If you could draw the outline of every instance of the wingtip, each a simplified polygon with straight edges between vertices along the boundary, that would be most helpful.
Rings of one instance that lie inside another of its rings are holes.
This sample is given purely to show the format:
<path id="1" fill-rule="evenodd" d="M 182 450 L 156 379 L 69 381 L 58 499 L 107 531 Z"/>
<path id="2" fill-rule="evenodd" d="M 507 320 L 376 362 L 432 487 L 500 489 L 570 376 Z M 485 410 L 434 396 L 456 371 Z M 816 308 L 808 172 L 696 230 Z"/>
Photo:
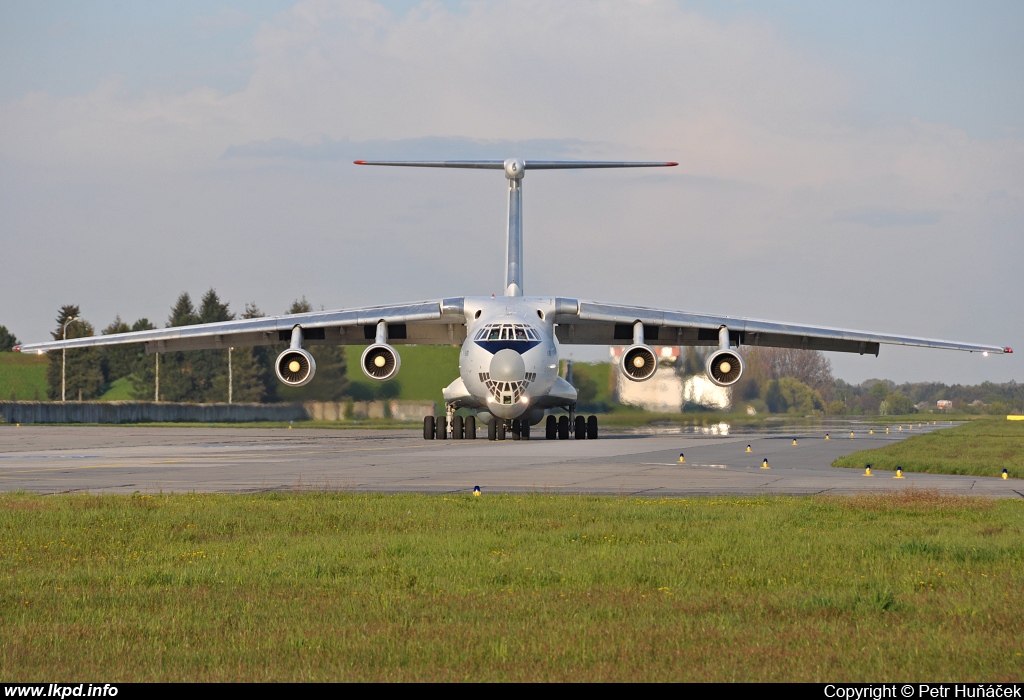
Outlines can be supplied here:
<path id="1" fill-rule="evenodd" d="M 667 167 L 671 167 L 678 166 L 678 162 L 666 162 L 665 165 Z"/>
<path id="2" fill-rule="evenodd" d="M 356 160 L 352 163 L 359 165 L 365 165 L 367 161 L 363 160 Z"/>
<path id="3" fill-rule="evenodd" d="M 1013 349 L 1011 347 L 1008 347 L 1004 348 L 1004 353 L 1007 354 L 1011 354 L 1013 353 Z"/>
<path id="4" fill-rule="evenodd" d="M 12 352 L 20 352 L 21 348 L 21 346 L 20 345 L 16 345 L 12 347 Z"/>

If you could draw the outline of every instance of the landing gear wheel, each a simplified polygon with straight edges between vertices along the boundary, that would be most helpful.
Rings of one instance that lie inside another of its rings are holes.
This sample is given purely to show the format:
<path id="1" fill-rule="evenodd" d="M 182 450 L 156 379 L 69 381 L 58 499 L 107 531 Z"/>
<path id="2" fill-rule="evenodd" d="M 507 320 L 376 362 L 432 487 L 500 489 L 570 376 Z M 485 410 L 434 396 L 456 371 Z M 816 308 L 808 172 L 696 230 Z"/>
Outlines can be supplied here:
<path id="1" fill-rule="evenodd" d="M 558 416 L 558 440 L 565 440 L 569 439 L 569 423 L 568 416 Z"/>
<path id="2" fill-rule="evenodd" d="M 513 441 L 519 440 L 521 436 L 522 424 L 521 419 L 513 419 L 511 425 L 511 436 Z"/>
<path id="3" fill-rule="evenodd" d="M 526 440 L 530 440 L 530 431 L 531 427 L 529 422 L 527 419 L 523 419 L 521 423 L 521 439 Z"/>
<path id="4" fill-rule="evenodd" d="M 436 430 L 435 432 L 437 440 L 447 440 L 447 418 L 443 416 L 436 419 Z"/>
<path id="5" fill-rule="evenodd" d="M 455 415 L 452 421 L 452 439 L 463 439 L 464 420 L 462 416 Z"/>
<path id="6" fill-rule="evenodd" d="M 545 436 L 547 440 L 554 440 L 557 436 L 557 418 L 553 415 L 549 415 L 546 417 Z"/>
<path id="7" fill-rule="evenodd" d="M 574 436 L 576 440 L 582 440 L 586 439 L 586 419 L 582 416 L 576 416 L 574 423 Z"/>
<path id="8" fill-rule="evenodd" d="M 506 440 L 506 421 L 500 418 L 497 423 L 497 440 Z"/>
<path id="9" fill-rule="evenodd" d="M 493 418 L 487 423 L 488 436 L 488 440 L 493 441 L 497 440 L 497 419 Z"/>
<path id="10" fill-rule="evenodd" d="M 433 416 L 425 416 L 423 424 L 423 436 L 425 440 L 433 440 L 435 436 L 435 420 Z"/>
<path id="11" fill-rule="evenodd" d="M 597 417 L 592 415 L 587 418 L 587 423 L 586 436 L 588 440 L 594 440 L 598 438 L 598 421 Z"/>
<path id="12" fill-rule="evenodd" d="M 476 439 L 476 420 L 475 416 L 466 416 L 464 424 L 465 439 Z"/>

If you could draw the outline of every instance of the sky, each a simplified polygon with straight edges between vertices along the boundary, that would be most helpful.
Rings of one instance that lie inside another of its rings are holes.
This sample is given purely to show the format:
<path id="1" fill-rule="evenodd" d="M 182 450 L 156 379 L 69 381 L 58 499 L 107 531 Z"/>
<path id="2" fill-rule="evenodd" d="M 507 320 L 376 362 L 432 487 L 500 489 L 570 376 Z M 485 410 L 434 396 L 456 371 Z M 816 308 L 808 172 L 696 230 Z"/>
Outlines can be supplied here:
<path id="1" fill-rule="evenodd" d="M 525 293 L 564 296 L 1018 347 L 1024 353 L 1021 284 L 1024 256 L 1024 4 L 1017 2 L 690 2 L 665 0 L 468 2 L 347 0 L 139 3 L 6 1 L 0 4 L 0 321 L 24 343 L 48 338 L 60 305 L 75 304 L 95 327 L 145 317 L 162 326 L 180 292 L 197 299 L 211 287 L 238 312 L 250 301 L 268 313 L 283 313 L 298 296 L 328 308 L 502 292 L 507 187 L 502 172 L 359 168 L 356 158 L 557 158 L 672 160 L 680 167 L 657 171 L 529 172 L 524 182 Z M 953 383 L 1024 381 L 1021 355 L 982 358 L 977 354 L 883 346 L 879 357 L 830 354 L 835 375 L 853 383 L 872 378 Z"/>

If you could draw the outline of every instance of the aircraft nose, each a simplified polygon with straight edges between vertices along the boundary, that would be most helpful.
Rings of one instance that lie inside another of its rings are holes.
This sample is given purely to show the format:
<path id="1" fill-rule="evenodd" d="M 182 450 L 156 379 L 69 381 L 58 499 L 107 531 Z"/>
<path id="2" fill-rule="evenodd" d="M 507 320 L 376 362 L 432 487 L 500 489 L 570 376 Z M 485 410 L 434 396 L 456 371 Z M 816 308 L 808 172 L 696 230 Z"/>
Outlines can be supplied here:
<path id="1" fill-rule="evenodd" d="M 510 382 L 516 382 L 525 380 L 526 370 L 524 360 L 520 354 L 514 350 L 506 348 L 499 351 L 492 358 L 490 364 L 490 378 L 495 381 Z"/>

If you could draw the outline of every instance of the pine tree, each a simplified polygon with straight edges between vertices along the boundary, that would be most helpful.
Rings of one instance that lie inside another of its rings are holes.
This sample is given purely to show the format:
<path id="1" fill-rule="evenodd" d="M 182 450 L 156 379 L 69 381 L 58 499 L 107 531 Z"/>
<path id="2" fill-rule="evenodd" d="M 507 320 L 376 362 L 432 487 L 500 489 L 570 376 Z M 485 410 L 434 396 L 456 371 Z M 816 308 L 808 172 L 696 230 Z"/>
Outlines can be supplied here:
<path id="1" fill-rule="evenodd" d="M 109 383 L 131 374 L 141 346 L 133 344 L 107 346 L 101 349 L 103 371 L 105 380 Z M 105 335 L 112 335 L 130 332 L 131 329 L 119 316 L 101 332 Z"/>
<path id="2" fill-rule="evenodd" d="M 198 400 L 204 402 L 219 402 L 227 400 L 227 349 L 223 350 L 204 350 L 189 352 L 194 384 L 198 394 Z M 222 322 L 235 319 L 227 302 L 222 303 L 214 289 L 210 288 L 203 296 L 198 313 L 198 323 L 207 323 Z"/>
<path id="3" fill-rule="evenodd" d="M 13 347 L 19 344 L 17 338 L 12 334 L 8 330 L 5 326 L 0 326 L 0 352 L 4 352 L 11 351 Z"/>
<path id="4" fill-rule="evenodd" d="M 195 352 L 186 352 L 176 351 L 161 354 L 161 378 L 160 399 L 166 401 L 198 402 L 202 400 L 202 390 L 197 382 L 192 363 Z M 167 327 L 175 327 L 195 324 L 200 322 L 188 292 L 182 292 L 169 315 Z"/>
<path id="5" fill-rule="evenodd" d="M 278 400 L 278 390 L 280 383 L 275 374 L 273 366 L 280 349 L 271 345 L 269 346 L 258 346 L 250 349 L 255 367 L 254 370 L 262 386 L 261 398 L 259 400 L 266 402 L 274 402 Z M 247 304 L 242 317 L 247 319 L 264 317 L 263 313 L 254 302 Z"/>
<path id="6" fill-rule="evenodd" d="M 104 379 L 102 367 L 102 358 L 95 348 L 80 348 L 63 351 L 55 351 L 50 354 L 50 363 L 47 370 L 48 396 L 51 400 L 61 400 L 61 387 L 62 363 L 64 367 L 66 394 L 67 400 L 90 400 L 102 394 L 104 389 Z M 83 320 L 67 322 L 71 318 L 80 316 L 80 308 L 75 305 L 66 305 L 61 308 L 57 318 L 57 326 L 52 335 L 55 341 L 65 338 L 65 322 L 67 339 L 94 336 L 94 326 Z"/>
<path id="7" fill-rule="evenodd" d="M 144 344 L 139 344 L 135 355 L 131 373 L 132 387 L 132 395 L 136 400 L 151 401 L 155 399 L 155 371 L 156 355 L 146 354 Z M 147 318 L 141 318 L 132 325 L 131 331 L 151 330 L 156 328 Z"/>

